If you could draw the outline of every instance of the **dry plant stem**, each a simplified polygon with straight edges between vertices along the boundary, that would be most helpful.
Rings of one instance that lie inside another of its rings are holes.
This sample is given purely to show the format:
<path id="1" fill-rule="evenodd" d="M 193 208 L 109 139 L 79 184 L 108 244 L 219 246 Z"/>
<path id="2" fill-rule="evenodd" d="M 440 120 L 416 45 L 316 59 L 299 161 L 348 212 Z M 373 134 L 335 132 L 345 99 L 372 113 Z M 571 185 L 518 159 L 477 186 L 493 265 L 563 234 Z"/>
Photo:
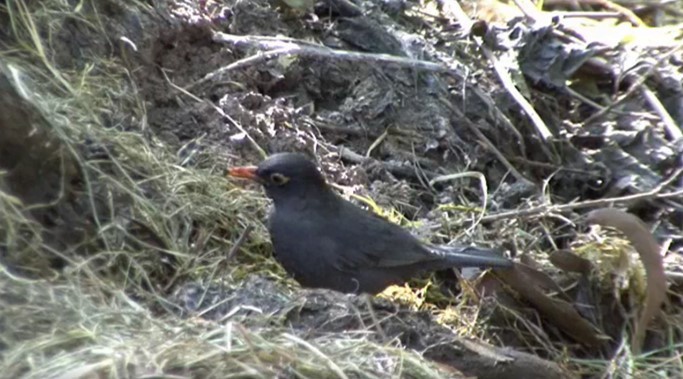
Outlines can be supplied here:
<path id="1" fill-rule="evenodd" d="M 662 193 L 663 189 L 670 184 L 683 172 L 683 167 L 674 172 L 672 175 L 659 185 L 651 190 L 638 194 L 579 202 L 561 205 L 544 205 L 527 209 L 504 212 L 487 216 L 481 219 L 482 222 L 488 222 L 511 218 L 518 218 L 554 212 L 560 212 L 577 209 L 596 207 L 604 207 L 613 204 L 620 204 L 629 203 L 635 201 L 650 199 L 666 199 L 683 195 L 683 190 Z"/>
<path id="2" fill-rule="evenodd" d="M 666 61 L 675 53 L 680 49 L 683 48 L 683 44 L 680 44 L 661 56 L 659 58 L 656 63 L 651 66 L 639 77 L 635 80 L 633 82 L 627 91 L 616 100 L 599 111 L 584 120 L 583 124 L 587 125 L 605 114 L 626 100 L 642 87 L 646 80 L 658 67 L 660 63 Z"/>
<path id="3" fill-rule="evenodd" d="M 226 256 L 225 262 L 230 262 L 244 243 L 253 229 L 253 225 L 249 224 L 244 230 L 233 245 L 230 250 Z"/>
<path id="4" fill-rule="evenodd" d="M 522 175 L 505 157 L 485 135 L 474 125 L 473 125 L 467 120 L 466 124 L 470 130 L 476 134 L 482 142 L 500 161 L 512 174 L 519 181 L 529 183 L 533 183 Z"/>
<path id="5" fill-rule="evenodd" d="M 467 229 L 466 233 L 470 233 L 479 223 L 481 219 L 485 214 L 487 208 L 488 200 L 488 188 L 485 176 L 481 172 L 477 172 L 467 171 L 469 172 L 464 172 L 444 175 L 436 177 L 429 181 L 429 186 L 433 188 L 434 184 L 441 182 L 448 181 L 465 177 L 475 178 L 479 181 L 482 199 L 481 212 L 470 228 Z"/>
<path id="6" fill-rule="evenodd" d="M 365 155 L 365 157 L 370 157 L 371 154 L 373 150 L 377 147 L 385 140 L 388 135 L 388 129 L 387 129 L 377 138 L 375 140 L 370 146 L 367 151 Z"/>
<path id="7" fill-rule="evenodd" d="M 375 326 L 378 334 L 379 334 L 383 341 L 388 342 L 389 338 L 382 327 L 381 323 L 377 316 L 372 303 L 372 296 L 367 294 L 362 294 L 363 300 L 366 304 L 368 311 L 374 326 Z"/>
<path id="8" fill-rule="evenodd" d="M 163 75 L 171 87 L 186 95 L 194 100 L 198 102 L 207 104 L 212 107 L 215 111 L 223 117 L 228 120 L 241 132 L 245 135 L 252 146 L 264 159 L 267 155 L 264 149 L 259 146 L 258 144 L 244 128 L 235 120 L 231 116 L 227 114 L 220 108 L 211 102 L 202 99 L 185 89 L 180 87 L 171 81 L 163 70 L 162 71 Z"/>
<path id="9" fill-rule="evenodd" d="M 244 67 L 250 64 L 256 63 L 283 55 L 310 56 L 355 61 L 360 61 L 368 63 L 378 63 L 393 64 L 403 67 L 434 72 L 445 72 L 463 80 L 464 75 L 453 67 L 449 67 L 444 64 L 407 58 L 386 54 L 373 54 L 334 49 L 294 39 L 262 36 L 240 36 L 217 32 L 213 36 L 214 41 L 231 45 L 271 50 L 237 62 L 208 74 L 215 77 L 217 72 L 221 73 L 229 71 L 229 67 L 234 66 L 240 63 L 238 67 Z M 206 76 L 200 82 L 208 80 Z"/>
<path id="10" fill-rule="evenodd" d="M 246 240 L 253 229 L 253 225 L 249 224 L 246 227 L 234 243 L 230 250 L 227 254 L 225 259 L 215 266 L 210 276 L 210 282 L 214 282 L 216 276 L 219 271 L 224 269 L 234 258 L 238 251 L 243 245 Z M 205 309 L 202 313 L 207 313 L 212 309 L 218 306 L 220 304 L 216 304 L 209 308 Z M 206 291 L 202 296 L 202 302 L 204 296 Z M 223 283 L 221 280 L 221 286 Z"/>
<path id="11" fill-rule="evenodd" d="M 606 0 L 580 0 L 580 3 L 588 5 L 599 5 L 618 14 L 627 19 L 635 26 L 647 27 L 647 25 L 634 13 L 629 9 L 613 2 Z M 538 15 L 543 13 L 535 7 L 529 0 L 515 0 L 516 5 L 526 14 L 524 15 L 534 21 L 538 20 Z M 546 5 L 566 5 L 571 3 L 565 0 L 547 0 L 543 3 Z M 553 16 L 558 12 L 552 12 Z"/>
<path id="12" fill-rule="evenodd" d="M 676 141 L 681 138 L 683 138 L 683 132 L 655 94 L 647 85 L 643 85 L 642 89 L 642 93 L 648 103 L 659 116 L 664 125 L 664 127 L 671 140 Z"/>
<path id="13" fill-rule="evenodd" d="M 357 153 L 347 147 L 339 146 L 337 150 L 338 153 L 341 158 L 356 164 L 361 164 L 367 162 L 377 162 L 385 169 L 395 175 L 406 177 L 412 177 L 416 179 L 420 179 L 423 176 L 430 180 L 440 175 L 437 173 L 425 170 L 419 170 L 419 172 L 415 169 L 405 166 L 377 160 L 371 157 L 367 157 Z"/>
<path id="14" fill-rule="evenodd" d="M 212 72 L 206 75 L 201 79 L 184 88 L 187 90 L 191 90 L 198 86 L 214 79 L 225 73 L 250 66 L 276 58 L 284 54 L 286 54 L 292 49 L 288 47 L 264 52 L 260 52 L 256 54 L 243 59 L 239 60 Z"/>
<path id="15" fill-rule="evenodd" d="M 312 344 L 304 340 L 293 334 L 285 333 L 284 336 L 287 339 L 298 344 L 314 354 L 317 358 L 321 359 L 336 376 L 341 379 L 349 379 L 344 372 L 333 360 Z"/>
<path id="16" fill-rule="evenodd" d="M 554 11 L 551 13 L 555 16 L 559 16 L 564 19 L 571 18 L 586 18 L 590 19 L 601 20 L 615 18 L 620 18 L 621 14 L 617 12 L 611 12 L 589 11 Z"/>
<path id="17" fill-rule="evenodd" d="M 519 181 L 527 183 L 533 183 L 523 176 L 507 159 L 495 146 L 472 122 L 471 123 L 462 112 L 447 101 L 441 98 L 442 103 L 452 111 L 458 118 L 464 122 L 466 127 L 479 138 L 480 142 L 494 154 L 499 160 L 512 174 Z"/>
<path id="18" fill-rule="evenodd" d="M 592 4 L 601 5 L 607 9 L 621 13 L 625 18 L 629 20 L 634 26 L 643 27 L 648 27 L 648 25 L 646 24 L 631 10 L 614 2 L 606 0 L 582 0 L 582 2 Z"/>
<path id="19" fill-rule="evenodd" d="M 504 87 L 512 97 L 527 115 L 544 141 L 547 141 L 554 136 L 538 114 L 533 107 L 524 97 L 515 86 L 509 74 L 492 53 L 485 45 L 481 44 L 480 47 L 487 58 L 492 64 L 500 80 Z"/>
<path id="20" fill-rule="evenodd" d="M 515 86 L 509 74 L 485 45 L 477 40 L 477 44 L 488 60 L 492 63 L 493 67 L 503 86 L 527 115 L 544 141 L 546 141 L 553 136 L 551 132 L 535 110 L 524 97 Z M 449 5 L 448 9 L 463 27 L 465 29 L 471 28 L 472 22 L 456 1 L 451 1 Z"/>
<path id="21" fill-rule="evenodd" d="M 571 87 L 567 86 L 565 89 L 569 95 L 576 97 L 578 99 L 588 105 L 598 110 L 602 111 L 605 107 L 593 101 L 587 97 L 580 93 L 572 89 Z"/>
<path id="22" fill-rule="evenodd" d="M 499 121 L 506 127 L 515 135 L 517 143 L 518 143 L 523 156 L 527 156 L 526 153 L 526 148 L 524 138 L 507 116 L 507 115 L 503 113 L 499 107 L 497 107 L 489 96 L 483 92 L 481 88 L 474 86 L 470 90 L 476 94 L 480 99 L 483 99 L 488 102 L 490 101 L 491 106 L 490 107 L 496 118 Z"/>
<path id="23" fill-rule="evenodd" d="M 661 305 L 666 298 L 667 280 L 663 265 L 663 261 L 658 243 L 643 221 L 631 214 L 614 208 L 602 208 L 589 213 L 588 222 L 616 228 L 622 231 L 627 237 L 638 253 L 646 271 L 647 283 L 647 290 L 645 303 L 631 339 L 631 349 L 634 354 L 639 354 L 645 337 L 646 329 L 651 320 L 659 314 Z"/>

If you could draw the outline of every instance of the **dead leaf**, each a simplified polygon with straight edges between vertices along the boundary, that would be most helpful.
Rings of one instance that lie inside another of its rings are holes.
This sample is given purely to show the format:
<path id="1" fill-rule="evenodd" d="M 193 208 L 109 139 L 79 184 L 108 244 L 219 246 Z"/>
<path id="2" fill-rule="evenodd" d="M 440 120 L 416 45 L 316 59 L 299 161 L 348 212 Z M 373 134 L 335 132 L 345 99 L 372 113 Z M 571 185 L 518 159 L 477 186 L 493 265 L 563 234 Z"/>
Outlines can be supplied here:
<path id="1" fill-rule="evenodd" d="M 551 263 L 564 271 L 571 272 L 575 272 L 583 274 L 589 274 L 593 267 L 592 263 L 588 260 L 579 256 L 572 252 L 567 250 L 559 250 L 550 254 L 549 258 Z"/>
<path id="2" fill-rule="evenodd" d="M 596 327 L 580 316 L 571 304 L 565 301 L 551 298 L 540 290 L 529 276 L 525 274 L 520 264 L 516 264 L 512 269 L 504 270 L 497 270 L 496 272 L 501 279 L 527 301 L 533 305 L 546 319 L 576 341 L 584 345 L 594 347 L 599 347 L 603 342 L 600 333 Z"/>
<path id="3" fill-rule="evenodd" d="M 651 319 L 659 314 L 660 307 L 666 297 L 667 285 L 660 248 L 652 234 L 642 220 L 631 214 L 614 208 L 603 208 L 588 213 L 588 222 L 595 224 L 617 228 L 627 237 L 638 253 L 646 271 L 647 277 L 647 289 L 645 303 L 642 310 L 641 316 L 636 325 L 631 343 L 634 355 L 640 353 L 644 339 L 646 329 Z"/>

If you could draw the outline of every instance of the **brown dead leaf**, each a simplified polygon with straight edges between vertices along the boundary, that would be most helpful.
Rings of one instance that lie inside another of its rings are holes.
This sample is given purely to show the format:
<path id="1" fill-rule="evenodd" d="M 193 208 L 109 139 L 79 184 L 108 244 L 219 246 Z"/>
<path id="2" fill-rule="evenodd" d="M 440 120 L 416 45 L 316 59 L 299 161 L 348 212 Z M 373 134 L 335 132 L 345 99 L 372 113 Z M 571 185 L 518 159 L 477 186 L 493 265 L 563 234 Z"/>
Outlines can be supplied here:
<path id="1" fill-rule="evenodd" d="M 647 289 L 645 302 L 631 341 L 633 354 L 638 354 L 642 347 L 646 329 L 651 319 L 658 315 L 662 304 L 666 297 L 667 285 L 660 248 L 652 234 L 642 220 L 631 214 L 614 208 L 603 208 L 588 213 L 588 222 L 619 229 L 627 237 L 638 253 L 646 271 L 647 277 Z"/>
<path id="2" fill-rule="evenodd" d="M 576 341 L 584 345 L 592 347 L 599 347 L 602 343 L 601 334 L 596 327 L 580 316 L 571 304 L 563 300 L 551 298 L 540 290 L 533 279 L 524 272 L 532 269 L 528 267 L 524 268 L 519 264 L 516 263 L 512 269 L 496 271 L 499 277 L 510 287 L 528 302 L 532 304 L 544 317 L 561 330 Z"/>
<path id="3" fill-rule="evenodd" d="M 548 291 L 552 291 L 565 300 L 570 300 L 569 296 L 564 291 L 561 286 L 556 283 L 548 274 L 540 270 L 540 266 L 529 254 L 525 254 L 519 257 L 521 264 L 517 265 L 517 269 L 521 270 L 523 274 L 528 276 L 531 281 L 537 286 L 543 290 Z"/>
<path id="4" fill-rule="evenodd" d="M 550 254 L 550 262 L 557 267 L 564 271 L 571 272 L 575 272 L 583 274 L 588 274 L 592 269 L 592 263 L 588 260 L 579 256 L 572 252 L 567 250 L 559 250 Z"/>

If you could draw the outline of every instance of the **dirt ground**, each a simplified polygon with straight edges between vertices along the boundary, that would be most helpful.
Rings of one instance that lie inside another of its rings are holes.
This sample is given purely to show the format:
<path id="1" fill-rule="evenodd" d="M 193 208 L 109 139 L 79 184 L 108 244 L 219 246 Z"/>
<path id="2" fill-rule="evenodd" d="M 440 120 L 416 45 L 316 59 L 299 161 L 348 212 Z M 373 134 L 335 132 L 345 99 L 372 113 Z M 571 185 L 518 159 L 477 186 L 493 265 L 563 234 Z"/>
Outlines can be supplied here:
<path id="1" fill-rule="evenodd" d="M 40 377 L 51 370 L 58 377 L 173 375 L 181 377 L 663 377 L 680 375 L 683 229 L 683 103 L 681 39 L 632 37 L 630 45 L 615 46 L 577 34 L 575 25 L 556 21 L 536 24 L 515 11 L 483 1 L 456 7 L 448 2 L 328 0 L 300 11 L 275 0 L 126 2 L 107 0 L 79 3 L 12 1 L 0 5 L 1 40 L 0 159 L 4 243 L 0 244 L 4 313 L 0 319 L 4 371 L 19 377 Z M 519 265 L 510 273 L 439 272 L 390 289 L 375 299 L 299 288 L 274 261 L 264 222 L 269 204 L 257 188 L 224 178 L 227 166 L 258 163 L 265 155 L 285 151 L 303 152 L 318 162 L 327 179 L 347 198 L 380 213 L 433 243 L 473 243 L 505 250 Z M 78 324 L 88 336 L 61 344 L 47 338 Z M 119 341 L 107 365 L 93 357 L 113 340 Z M 628 218 L 594 211 L 614 207 L 642 220 L 625 223 Z M 648 264 L 647 240 L 660 258 Z M 637 317 L 651 310 L 646 332 Z M 81 372 L 72 365 L 79 360 L 90 364 Z M 69 361 L 62 351 L 83 352 Z M 465 13 L 480 19 L 467 26 Z M 630 337 L 645 332 L 640 342 Z"/>

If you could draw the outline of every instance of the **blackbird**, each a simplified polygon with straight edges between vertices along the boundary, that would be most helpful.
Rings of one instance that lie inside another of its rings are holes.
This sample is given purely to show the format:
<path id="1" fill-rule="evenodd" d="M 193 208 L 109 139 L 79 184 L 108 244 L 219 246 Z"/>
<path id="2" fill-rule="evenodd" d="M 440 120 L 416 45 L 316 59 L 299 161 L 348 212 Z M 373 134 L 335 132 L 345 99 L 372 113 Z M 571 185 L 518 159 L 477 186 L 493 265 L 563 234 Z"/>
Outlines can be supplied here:
<path id="1" fill-rule="evenodd" d="M 304 287 L 327 288 L 346 293 L 361 293 L 376 294 L 392 284 L 400 284 L 420 272 L 445 269 L 455 267 L 510 267 L 513 263 L 496 251 L 484 248 L 465 246 L 436 246 L 423 243 L 401 227 L 355 205 L 336 194 L 328 185 L 314 163 L 301 154 L 293 153 L 281 153 L 270 156 L 257 166 L 229 168 L 228 176 L 251 179 L 263 185 L 267 196 L 273 200 L 274 206 L 269 218 L 269 230 L 276 258 L 288 273 Z"/>

